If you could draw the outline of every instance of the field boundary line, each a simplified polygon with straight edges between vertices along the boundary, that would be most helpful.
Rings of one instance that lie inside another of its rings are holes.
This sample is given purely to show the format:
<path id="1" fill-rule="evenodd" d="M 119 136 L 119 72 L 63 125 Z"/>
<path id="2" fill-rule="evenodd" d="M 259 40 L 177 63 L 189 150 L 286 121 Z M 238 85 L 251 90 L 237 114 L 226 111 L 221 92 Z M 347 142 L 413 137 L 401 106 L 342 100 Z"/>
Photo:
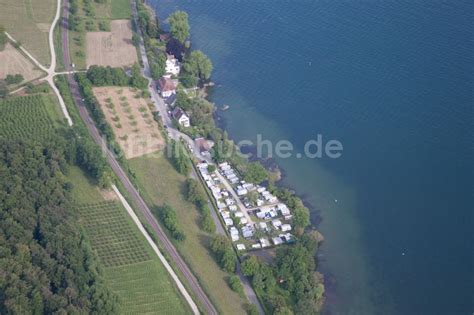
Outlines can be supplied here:
<path id="1" fill-rule="evenodd" d="M 179 290 L 186 300 L 191 308 L 194 314 L 198 315 L 200 313 L 198 308 L 176 274 L 160 251 L 143 226 L 133 210 L 126 200 L 115 185 L 112 185 L 112 188 L 119 198 L 121 202 L 134 222 L 137 226 L 155 252 L 178 287 Z"/>

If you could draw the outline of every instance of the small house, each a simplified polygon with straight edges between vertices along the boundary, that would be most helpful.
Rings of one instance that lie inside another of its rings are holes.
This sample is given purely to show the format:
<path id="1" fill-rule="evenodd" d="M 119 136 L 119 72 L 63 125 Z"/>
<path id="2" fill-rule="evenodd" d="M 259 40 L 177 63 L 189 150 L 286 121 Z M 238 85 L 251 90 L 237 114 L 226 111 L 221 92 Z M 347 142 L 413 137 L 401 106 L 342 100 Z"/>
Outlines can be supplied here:
<path id="1" fill-rule="evenodd" d="M 172 117 L 181 125 L 185 127 L 190 127 L 190 120 L 189 118 L 183 110 L 179 107 L 175 107 L 171 114 L 172 114 Z"/>
<path id="2" fill-rule="evenodd" d="M 165 77 L 161 77 L 158 81 L 158 86 L 160 93 L 162 97 L 167 98 L 174 94 L 176 94 L 176 86 L 175 81 L 170 78 Z"/>
<path id="3" fill-rule="evenodd" d="M 229 218 L 226 218 L 224 219 L 226 226 L 232 226 L 234 225 L 233 220 Z"/>
<path id="4" fill-rule="evenodd" d="M 202 138 L 196 138 L 195 141 L 196 146 L 201 154 L 209 154 L 209 152 L 212 146 L 210 142 L 204 138 L 200 137 Z"/>

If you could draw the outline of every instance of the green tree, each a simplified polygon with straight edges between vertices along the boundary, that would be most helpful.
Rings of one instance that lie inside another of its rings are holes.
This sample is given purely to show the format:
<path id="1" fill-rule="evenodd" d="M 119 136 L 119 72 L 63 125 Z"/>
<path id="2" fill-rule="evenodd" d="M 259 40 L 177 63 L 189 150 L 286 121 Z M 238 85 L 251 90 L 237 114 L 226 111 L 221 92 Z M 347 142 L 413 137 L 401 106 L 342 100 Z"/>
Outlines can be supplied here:
<path id="1" fill-rule="evenodd" d="M 14 75 L 8 74 L 5 79 L 6 83 L 9 85 L 17 84 L 21 83 L 24 79 L 24 77 L 20 74 L 16 74 Z"/>
<path id="2" fill-rule="evenodd" d="M 203 230 L 211 234 L 214 234 L 216 230 L 216 226 L 210 214 L 211 213 L 205 213 L 202 218 L 201 221 L 201 226 Z"/>
<path id="3" fill-rule="evenodd" d="M 4 27 L 1 24 L 0 27 L 0 51 L 3 51 L 5 47 L 8 40 L 7 36 L 6 36 Z"/>
<path id="4" fill-rule="evenodd" d="M 3 98 L 7 96 L 9 92 L 5 82 L 2 80 L 0 80 L 0 98 Z"/>
<path id="5" fill-rule="evenodd" d="M 186 180 L 186 196 L 188 201 L 193 203 L 197 205 L 200 209 L 207 204 L 207 198 L 203 189 L 201 185 L 197 180 L 190 178 Z"/>
<path id="6" fill-rule="evenodd" d="M 293 210 L 293 223 L 297 226 L 304 229 L 305 228 L 310 225 L 310 214 L 308 208 L 307 208 L 303 206 L 299 206 Z"/>
<path id="7" fill-rule="evenodd" d="M 140 66 L 137 64 L 139 63 L 135 63 L 132 68 L 132 72 L 131 83 L 132 86 L 139 89 L 146 89 L 148 86 L 148 80 L 141 75 Z"/>
<path id="8" fill-rule="evenodd" d="M 217 168 L 216 169 L 216 165 L 212 164 L 208 165 L 208 169 L 207 167 L 209 173 L 213 173 L 215 172 Z"/>
<path id="9" fill-rule="evenodd" d="M 250 255 L 246 260 L 242 262 L 241 267 L 242 273 L 246 276 L 250 277 L 255 275 L 259 270 L 260 266 L 260 263 L 257 257 L 253 255 Z"/>
<path id="10" fill-rule="evenodd" d="M 268 179 L 268 174 L 264 167 L 258 162 L 249 163 L 245 171 L 244 178 L 247 182 L 256 183 L 254 184 L 259 184 L 267 179 Z"/>
<path id="11" fill-rule="evenodd" d="M 231 275 L 229 278 L 229 285 L 231 289 L 241 295 L 243 295 L 243 286 L 238 276 L 236 275 Z"/>
<path id="12" fill-rule="evenodd" d="M 179 41 L 180 43 L 184 43 L 189 36 L 190 32 L 189 34 L 190 29 L 188 19 L 188 15 L 186 12 L 182 11 L 174 11 L 176 12 L 172 13 L 168 19 L 168 21 L 170 25 L 170 31 L 173 37 Z"/>
<path id="13" fill-rule="evenodd" d="M 185 60 L 183 66 L 184 70 L 188 73 L 203 80 L 207 80 L 210 78 L 213 68 L 212 62 L 210 60 L 201 50 L 196 50 L 191 52 L 191 53 Z"/>
<path id="14" fill-rule="evenodd" d="M 187 176 L 191 172 L 192 166 L 190 158 L 186 150 L 180 141 L 171 140 L 170 144 L 171 148 L 171 159 L 174 166 L 178 172 L 182 174 Z"/>
<path id="15" fill-rule="evenodd" d="M 211 244 L 211 251 L 213 252 L 216 259 L 222 268 L 224 270 L 228 272 L 235 272 L 237 260 L 235 253 L 232 248 L 232 244 L 231 244 L 229 239 L 224 235 L 217 235 L 213 240 Z"/>
<path id="16" fill-rule="evenodd" d="M 258 312 L 257 306 L 255 304 L 251 304 L 250 303 L 246 304 L 245 308 L 248 315 L 256 315 L 260 314 Z"/>

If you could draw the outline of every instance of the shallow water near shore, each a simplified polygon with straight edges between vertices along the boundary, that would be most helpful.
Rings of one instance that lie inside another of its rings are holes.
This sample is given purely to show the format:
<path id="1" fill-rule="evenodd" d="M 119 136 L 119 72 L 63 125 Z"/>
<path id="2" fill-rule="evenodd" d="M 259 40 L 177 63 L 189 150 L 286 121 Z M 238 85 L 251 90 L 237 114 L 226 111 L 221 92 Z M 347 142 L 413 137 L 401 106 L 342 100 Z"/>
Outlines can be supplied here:
<path id="1" fill-rule="evenodd" d="M 326 274 L 327 292 L 326 314 L 472 314 L 473 268 L 472 202 L 473 154 L 473 35 L 472 24 L 474 8 L 470 1 L 186 1 L 152 0 L 161 19 L 178 8 L 189 12 L 193 45 L 210 56 L 214 65 L 213 79 L 217 84 L 210 98 L 218 105 L 229 104 L 230 109 L 222 113 L 230 136 L 236 140 L 249 139 L 255 141 L 257 134 L 274 141 L 288 139 L 301 153 L 305 142 L 321 134 L 325 141 L 336 139 L 344 144 L 343 156 L 338 159 L 275 158 L 285 172 L 284 183 L 301 194 L 322 218 L 319 228 L 326 237 L 319 258 L 321 271 Z"/>

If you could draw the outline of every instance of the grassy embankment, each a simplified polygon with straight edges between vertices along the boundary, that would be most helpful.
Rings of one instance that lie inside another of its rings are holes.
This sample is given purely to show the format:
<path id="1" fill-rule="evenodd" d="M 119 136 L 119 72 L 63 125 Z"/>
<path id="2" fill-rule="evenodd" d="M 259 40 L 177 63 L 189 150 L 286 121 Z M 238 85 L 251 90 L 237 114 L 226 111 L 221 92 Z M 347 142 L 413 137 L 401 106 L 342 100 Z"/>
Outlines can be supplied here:
<path id="1" fill-rule="evenodd" d="M 118 19 L 130 19 L 131 15 L 131 9 L 130 0 L 108 0 L 104 3 L 98 3 L 93 0 L 71 0 L 71 7 L 75 8 L 71 10 L 70 19 L 69 42 L 71 58 L 77 69 L 86 69 L 86 33 L 96 31 L 110 31 L 110 21 Z M 70 26 L 77 21 L 77 27 Z"/>
<path id="2" fill-rule="evenodd" d="M 228 286 L 228 280 L 229 274 L 220 269 L 208 249 L 211 235 L 201 230 L 199 226 L 200 214 L 195 206 L 184 199 L 184 184 L 186 178 L 177 172 L 166 158 L 160 155 L 149 155 L 132 159 L 128 161 L 131 170 L 135 173 L 141 194 L 154 210 L 166 203 L 170 205 L 176 210 L 180 227 L 186 235 L 186 240 L 182 242 L 175 242 L 175 246 L 194 272 L 208 295 L 220 312 L 224 314 L 240 314 L 245 313 L 244 306 L 246 302 Z M 154 214 L 158 215 L 156 209 Z"/>

